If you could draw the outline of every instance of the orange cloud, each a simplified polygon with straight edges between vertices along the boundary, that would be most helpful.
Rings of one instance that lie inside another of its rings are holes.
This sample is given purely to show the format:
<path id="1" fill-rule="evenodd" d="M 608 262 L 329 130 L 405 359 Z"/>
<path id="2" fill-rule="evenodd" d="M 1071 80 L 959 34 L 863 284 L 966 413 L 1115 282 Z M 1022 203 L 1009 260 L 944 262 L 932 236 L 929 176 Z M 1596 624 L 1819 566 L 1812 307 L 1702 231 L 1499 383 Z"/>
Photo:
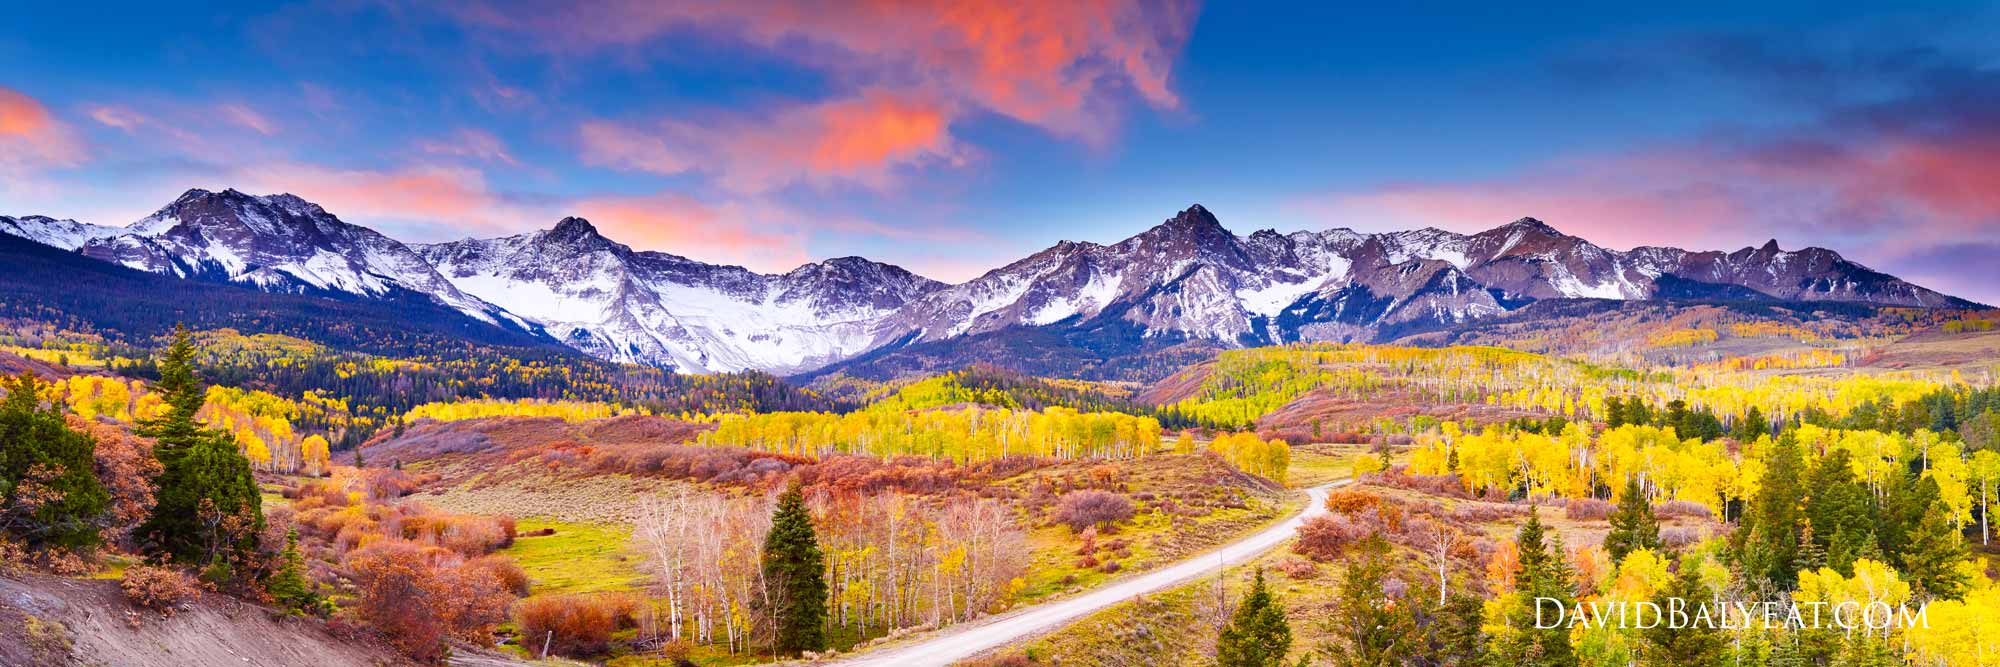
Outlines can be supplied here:
<path id="1" fill-rule="evenodd" d="M 985 111 L 1092 144 L 1107 142 L 1118 122 L 1118 97 L 1127 94 L 1161 110 L 1180 108 L 1181 100 L 1170 84 L 1171 73 L 1197 14 L 1194 0 L 1083 0 L 1078 2 L 968 3 L 951 0 L 869 0 L 832 4 L 810 0 L 654 2 L 630 1 L 574 4 L 530 18 L 492 4 L 458 4 L 449 10 L 467 26 L 502 31 L 509 46 L 527 44 L 555 52 L 654 47 L 672 32 L 691 29 L 729 36 L 828 73 L 840 95 L 763 114 L 731 114 L 700 120 L 682 118 L 640 123 L 586 122 L 577 130 L 584 163 L 661 174 L 703 173 L 733 193 L 760 193 L 800 183 L 822 186 L 852 184 L 878 189 L 894 188 L 900 170 L 968 164 L 974 152 L 951 135 L 952 125 L 970 114 Z"/>
<path id="2" fill-rule="evenodd" d="M 0 87 L 0 173 L 18 176 L 41 168 L 74 166 L 85 161 L 85 152 L 66 124 L 56 119 L 40 101 L 10 88 Z"/>
<path id="3" fill-rule="evenodd" d="M 307 164 L 278 163 L 251 166 L 238 171 L 239 189 L 254 192 L 289 192 L 319 204 L 350 222 L 373 219 L 442 223 L 457 227 L 475 227 L 495 231 L 509 229 L 542 214 L 512 204 L 489 189 L 479 170 L 431 166 L 414 166 L 388 170 L 347 170 Z"/>
<path id="4" fill-rule="evenodd" d="M 846 182 L 882 189 L 892 187 L 896 169 L 932 163 L 963 164 L 969 151 L 950 136 L 948 110 L 923 99 L 872 90 L 854 98 L 794 108 L 761 118 L 732 117 L 705 124 L 669 120 L 644 127 L 627 127 L 600 121 L 585 123 L 579 130 L 585 163 L 668 175 L 698 170 L 710 174 L 724 187 L 739 192 L 762 192 L 802 182 L 818 185 Z"/>
<path id="5" fill-rule="evenodd" d="M 788 219 L 799 222 L 789 213 L 762 205 L 732 202 L 714 206 L 679 193 L 663 193 L 654 195 L 598 197 L 573 203 L 576 214 L 592 221 L 609 238 L 645 249 L 656 249 L 705 261 L 739 263 L 755 270 L 774 272 L 788 270 L 809 261 L 803 224 L 787 224 Z"/>

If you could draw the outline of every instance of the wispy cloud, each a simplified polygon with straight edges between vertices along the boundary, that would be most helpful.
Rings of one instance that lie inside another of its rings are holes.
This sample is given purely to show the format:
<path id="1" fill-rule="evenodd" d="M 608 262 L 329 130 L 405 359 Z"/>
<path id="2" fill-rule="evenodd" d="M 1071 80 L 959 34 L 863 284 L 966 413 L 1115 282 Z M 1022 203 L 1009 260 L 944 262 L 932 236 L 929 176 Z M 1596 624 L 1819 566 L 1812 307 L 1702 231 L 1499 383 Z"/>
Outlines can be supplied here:
<path id="1" fill-rule="evenodd" d="M 512 165 L 519 165 L 518 161 L 510 154 L 506 145 L 501 139 L 487 131 L 464 127 L 447 138 L 421 140 L 416 144 L 420 150 L 428 154 L 461 158 Z"/>
<path id="2" fill-rule="evenodd" d="M 254 131 L 267 137 L 276 134 L 278 129 L 277 125 L 265 115 L 247 105 L 236 103 L 226 103 L 217 106 L 216 110 L 222 118 L 234 124 Z"/>
<path id="3" fill-rule="evenodd" d="M 84 163 L 87 151 L 69 126 L 56 118 L 41 101 L 13 89 L 0 86 L 0 169 L 17 173 L 51 167 L 69 167 Z"/>

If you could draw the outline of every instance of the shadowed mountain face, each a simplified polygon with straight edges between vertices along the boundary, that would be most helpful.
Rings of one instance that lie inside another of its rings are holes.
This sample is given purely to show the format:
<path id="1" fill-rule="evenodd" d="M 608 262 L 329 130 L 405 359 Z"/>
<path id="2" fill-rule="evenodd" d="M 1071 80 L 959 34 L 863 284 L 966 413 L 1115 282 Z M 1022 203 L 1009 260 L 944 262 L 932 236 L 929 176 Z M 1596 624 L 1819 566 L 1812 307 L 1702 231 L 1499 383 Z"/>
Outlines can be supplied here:
<path id="1" fill-rule="evenodd" d="M 1612 251 L 1528 217 L 1470 236 L 1433 229 L 1371 234 L 1344 229 L 1283 234 L 1268 230 L 1237 237 L 1199 204 L 1136 236 L 1108 245 L 1066 241 L 958 285 L 945 285 L 887 264 L 841 257 L 774 275 L 631 248 L 604 237 L 583 218 L 566 218 L 548 230 L 501 238 L 410 246 L 339 218 L 295 196 L 193 190 L 153 215 L 121 228 L 40 217 L 0 218 L 0 231 L 111 263 L 179 278 L 239 283 L 270 291 L 380 298 L 414 293 L 489 325 L 540 333 L 596 357 L 694 372 L 747 370 L 799 373 L 909 348 L 952 359 L 951 344 L 979 341 L 979 349 L 1011 349 L 998 341 L 1027 332 L 1078 350 L 1078 358 L 1103 359 L 1190 343 L 1222 346 L 1303 341 L 1358 341 L 1479 322 L 1549 299 L 1661 300 L 1682 299 L 1832 302 L 1919 307 L 1963 307 L 1975 305 L 1866 268 L 1822 247 L 1785 252 L 1774 242 L 1729 253 L 1657 247 Z"/>

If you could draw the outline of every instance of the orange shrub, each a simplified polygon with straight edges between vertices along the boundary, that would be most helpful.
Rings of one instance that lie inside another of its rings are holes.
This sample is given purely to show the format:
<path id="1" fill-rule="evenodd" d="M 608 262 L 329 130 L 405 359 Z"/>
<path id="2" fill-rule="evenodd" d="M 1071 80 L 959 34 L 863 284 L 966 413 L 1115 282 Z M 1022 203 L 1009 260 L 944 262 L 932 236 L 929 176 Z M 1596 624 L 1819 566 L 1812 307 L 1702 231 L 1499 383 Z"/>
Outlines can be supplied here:
<path id="1" fill-rule="evenodd" d="M 526 643 L 538 646 L 547 644 L 550 653 L 576 657 L 590 657 L 602 653 L 608 648 L 612 632 L 616 629 L 621 605 L 614 596 L 598 594 L 527 597 L 515 604 L 514 618 Z"/>
<path id="2" fill-rule="evenodd" d="M 530 579 L 523 569 L 506 556 L 496 554 L 479 557 L 466 563 L 465 568 L 483 571 L 500 583 L 503 588 L 518 597 L 524 597 L 529 594 L 531 587 Z"/>
<path id="3" fill-rule="evenodd" d="M 125 571 L 120 583 L 120 588 L 129 601 L 139 606 L 170 615 L 185 604 L 199 598 L 200 589 L 195 578 L 177 569 L 144 565 L 134 565 Z"/>
<path id="4" fill-rule="evenodd" d="M 348 555 L 346 565 L 358 589 L 355 613 L 389 638 L 390 642 L 412 659 L 431 662 L 444 655 L 446 638 L 483 643 L 502 620 L 513 597 L 488 568 L 468 567 L 456 554 L 444 549 L 428 547 L 401 540 L 380 539 Z"/>
<path id="5" fill-rule="evenodd" d="M 1379 506 L 1381 502 L 1381 497 L 1372 492 L 1356 489 L 1341 488 L 1331 491 L 1328 495 L 1325 505 L 1330 511 L 1345 514 L 1352 514 L 1369 507 Z"/>

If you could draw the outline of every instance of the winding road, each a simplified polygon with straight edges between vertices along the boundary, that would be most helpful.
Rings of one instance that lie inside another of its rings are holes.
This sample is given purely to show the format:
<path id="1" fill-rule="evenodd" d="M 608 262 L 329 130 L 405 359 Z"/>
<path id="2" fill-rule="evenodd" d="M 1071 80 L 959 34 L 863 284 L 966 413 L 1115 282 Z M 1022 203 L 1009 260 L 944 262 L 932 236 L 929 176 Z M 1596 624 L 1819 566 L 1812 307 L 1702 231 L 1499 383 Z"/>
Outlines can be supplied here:
<path id="1" fill-rule="evenodd" d="M 819 663 L 847 667 L 940 667 L 1062 627 L 1071 621 L 1142 595 L 1170 589 L 1226 566 L 1241 563 L 1268 550 L 1291 538 L 1307 518 L 1326 514 L 1325 501 L 1328 490 L 1348 483 L 1340 481 L 1308 488 L 1309 502 L 1300 513 L 1240 540 L 1168 566 L 1108 584 L 1085 593 L 941 630 L 921 640 Z"/>

